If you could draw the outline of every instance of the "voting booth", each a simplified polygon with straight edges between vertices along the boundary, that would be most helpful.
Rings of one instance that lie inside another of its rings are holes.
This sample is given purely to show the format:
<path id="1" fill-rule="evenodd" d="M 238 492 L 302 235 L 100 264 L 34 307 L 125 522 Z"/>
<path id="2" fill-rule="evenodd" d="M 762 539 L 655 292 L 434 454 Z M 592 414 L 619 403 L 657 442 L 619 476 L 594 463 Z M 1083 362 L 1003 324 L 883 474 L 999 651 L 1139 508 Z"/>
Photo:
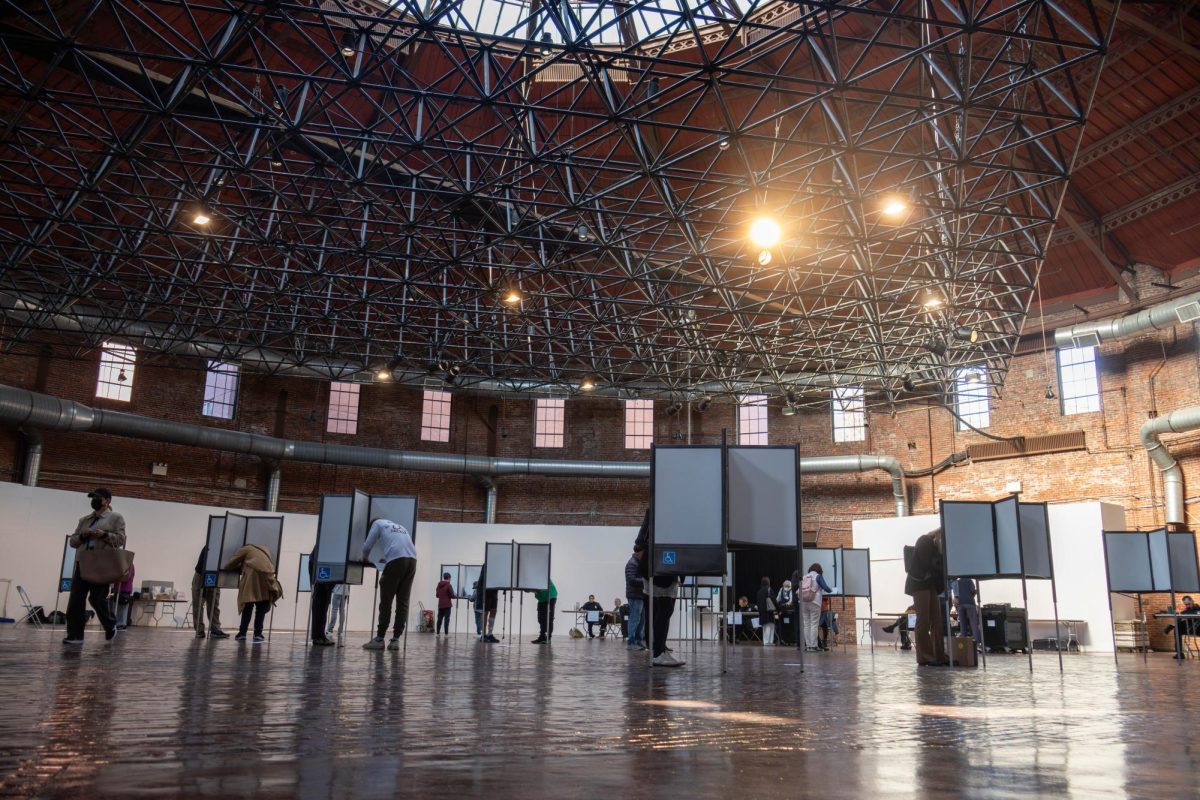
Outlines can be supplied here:
<path id="1" fill-rule="evenodd" d="M 1150 593 L 1170 593 L 1172 613 L 1176 608 L 1176 593 L 1200 593 L 1200 565 L 1198 561 L 1195 535 L 1189 531 L 1168 531 L 1164 528 L 1148 531 L 1105 531 L 1103 535 L 1109 602 L 1111 611 L 1113 593 L 1136 595 L 1138 605 L 1138 619 L 1144 619 L 1142 608 L 1142 595 Z M 1113 629 L 1115 661 L 1118 653 L 1115 624 Z M 1180 632 L 1176 623 L 1177 650 Z"/>
<path id="2" fill-rule="evenodd" d="M 417 498 L 412 496 L 371 495 L 356 489 L 349 495 L 323 495 L 318 520 L 316 582 L 321 583 L 343 583 L 357 585 L 363 584 L 364 567 L 371 565 L 379 555 L 378 549 L 368 555 L 368 561 L 363 563 L 362 552 L 372 521 L 381 518 L 390 520 L 404 527 L 416 543 Z"/>
<path id="3" fill-rule="evenodd" d="M 648 553 L 652 575 L 722 575 L 725 570 L 726 535 L 724 447 L 716 446 L 667 446 L 653 445 L 651 458 L 650 548 Z"/>
<path id="4" fill-rule="evenodd" d="M 64 544 L 62 557 L 60 567 L 60 572 L 58 584 L 58 593 L 71 591 L 74 574 L 76 559 L 76 549 L 70 546 L 70 535 L 64 536 Z"/>
<path id="5" fill-rule="evenodd" d="M 223 516 L 210 515 L 206 531 L 205 544 L 208 548 L 202 568 L 202 581 L 205 589 L 237 588 L 240 574 L 236 571 L 228 572 L 221 568 L 245 545 L 254 545 L 260 547 L 267 552 L 278 572 L 280 566 L 283 526 L 283 516 L 249 516 L 233 512 L 228 512 Z"/>
<path id="6" fill-rule="evenodd" d="M 1047 507 L 1046 503 L 1022 503 L 1017 494 L 994 501 L 940 501 L 939 512 L 944 539 L 943 560 L 946 585 L 954 578 L 969 578 L 979 582 L 991 579 L 1016 579 L 1021 581 L 1023 605 L 1026 611 L 1029 607 L 1026 581 L 1031 578 L 1050 580 L 1055 622 L 1055 642 L 1060 640 L 1057 605 L 1057 592 L 1054 575 Z M 1032 671 L 1032 645 L 1027 622 L 1024 626 L 1026 654 Z M 949 599 L 947 594 L 946 620 L 950 618 Z M 1061 645 L 1058 649 L 1060 672 L 1062 668 Z"/>

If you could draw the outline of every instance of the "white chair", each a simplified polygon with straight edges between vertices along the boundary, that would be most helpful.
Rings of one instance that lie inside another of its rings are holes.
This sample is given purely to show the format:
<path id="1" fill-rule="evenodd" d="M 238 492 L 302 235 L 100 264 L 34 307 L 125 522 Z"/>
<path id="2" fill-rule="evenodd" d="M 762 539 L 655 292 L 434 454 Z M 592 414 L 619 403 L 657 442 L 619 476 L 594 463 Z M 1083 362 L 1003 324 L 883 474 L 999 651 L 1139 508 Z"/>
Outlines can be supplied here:
<path id="1" fill-rule="evenodd" d="M 24 587 L 18 584 L 17 590 L 20 600 L 26 612 L 22 618 L 16 621 L 18 625 L 27 621 L 32 621 L 35 626 L 40 630 L 43 626 L 38 614 L 39 609 L 33 605 Z"/>

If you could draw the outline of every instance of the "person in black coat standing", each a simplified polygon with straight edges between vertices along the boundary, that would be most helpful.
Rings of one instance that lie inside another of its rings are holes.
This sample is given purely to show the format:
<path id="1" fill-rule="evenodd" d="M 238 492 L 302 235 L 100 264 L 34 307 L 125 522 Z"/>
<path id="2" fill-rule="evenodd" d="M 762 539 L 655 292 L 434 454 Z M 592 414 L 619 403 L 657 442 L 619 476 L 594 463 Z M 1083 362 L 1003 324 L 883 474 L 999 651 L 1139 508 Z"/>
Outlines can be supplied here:
<path id="1" fill-rule="evenodd" d="M 944 665 L 949 663 L 946 652 L 941 610 L 939 606 L 939 595 L 945 591 L 945 583 L 943 561 L 943 531 L 939 528 L 919 537 L 913 549 L 906 554 L 907 579 L 904 592 L 913 597 L 917 617 L 914 635 L 918 665 Z"/>
<path id="2" fill-rule="evenodd" d="M 760 588 L 757 594 L 756 602 L 759 612 L 759 619 L 764 645 L 774 645 L 775 617 L 775 604 L 773 599 L 769 577 L 764 576 L 761 580 Z"/>

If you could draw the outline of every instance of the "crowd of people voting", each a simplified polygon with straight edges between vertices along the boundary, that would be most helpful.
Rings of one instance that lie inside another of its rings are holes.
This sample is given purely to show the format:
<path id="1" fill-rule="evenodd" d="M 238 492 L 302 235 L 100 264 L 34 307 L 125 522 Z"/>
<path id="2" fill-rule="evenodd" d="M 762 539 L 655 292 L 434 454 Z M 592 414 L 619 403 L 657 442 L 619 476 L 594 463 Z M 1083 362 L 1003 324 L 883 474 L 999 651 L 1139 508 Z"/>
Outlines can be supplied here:
<path id="1" fill-rule="evenodd" d="M 81 517 L 68 543 L 77 553 L 67 608 L 65 646 L 83 645 L 87 603 L 92 607 L 108 642 L 127 625 L 134 572 L 124 517 L 112 508 L 112 492 L 102 487 L 87 493 L 92 512 Z M 948 599 L 942 559 L 944 540 L 941 528 L 922 535 L 905 551 L 906 593 L 914 599 L 911 607 L 885 631 L 899 628 L 903 650 L 915 645 L 918 666 L 947 665 L 944 607 L 950 599 L 962 633 L 983 644 L 976 588 L 968 578 L 952 581 Z M 829 633 L 838 634 L 837 619 L 828 597 L 838 592 L 826 582 L 821 565 L 814 562 L 802 576 L 798 570 L 775 591 L 769 577 L 763 577 L 754 602 L 742 595 L 732 610 L 727 635 L 731 640 L 759 640 L 765 645 L 802 643 L 810 653 L 829 650 Z M 653 666 L 678 667 L 685 663 L 672 653 L 666 642 L 679 591 L 679 576 L 651 575 L 647 553 L 649 534 L 648 514 L 641 527 L 624 571 L 627 604 L 615 599 L 613 608 L 606 610 L 591 596 L 581 610 L 597 613 L 587 623 L 589 637 L 599 624 L 602 638 L 610 625 L 621 624 L 629 651 L 650 651 Z M 398 650 L 408 616 L 411 589 L 416 575 L 417 555 L 411 533 L 402 525 L 388 519 L 374 519 L 360 552 L 363 563 L 373 560 L 379 574 L 379 610 L 374 636 L 362 645 L 366 650 Z M 221 566 L 221 570 L 239 574 L 237 602 L 240 622 L 235 639 L 256 644 L 266 641 L 263 632 L 266 613 L 284 594 L 270 552 L 256 544 L 246 544 Z M 310 631 L 313 646 L 333 646 L 332 630 L 345 617 L 349 591 L 347 585 L 316 581 L 316 550 L 309 559 L 312 593 Z M 197 560 L 192 585 L 194 627 L 198 638 L 229 638 L 220 621 L 219 589 L 205 585 L 204 574 L 208 558 L 207 545 Z M 469 596 L 474 608 L 479 643 L 497 644 L 494 630 L 500 590 L 487 588 L 485 564 Z M 552 580 L 547 589 L 535 593 L 539 633 L 533 644 L 551 643 L 558 593 Z M 449 633 L 450 613 L 456 594 L 447 572 L 434 589 L 438 607 L 435 634 Z M 1200 634 L 1200 619 L 1179 621 L 1181 633 Z M 1184 597 L 1179 613 L 1200 614 L 1191 597 Z"/>

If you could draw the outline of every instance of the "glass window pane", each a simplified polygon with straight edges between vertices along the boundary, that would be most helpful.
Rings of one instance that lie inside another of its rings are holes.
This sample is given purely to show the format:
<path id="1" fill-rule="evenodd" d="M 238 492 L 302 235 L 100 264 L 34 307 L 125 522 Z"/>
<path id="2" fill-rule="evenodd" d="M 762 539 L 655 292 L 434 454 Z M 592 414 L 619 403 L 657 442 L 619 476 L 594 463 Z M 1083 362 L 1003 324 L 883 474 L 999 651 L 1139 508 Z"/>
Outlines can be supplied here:
<path id="1" fill-rule="evenodd" d="M 768 445 L 767 415 L 767 395 L 755 394 L 757 395 L 743 395 L 738 398 L 738 442 L 742 445 Z"/>
<path id="2" fill-rule="evenodd" d="M 102 346 L 96 393 L 96 397 L 124 402 L 130 402 L 136 364 L 136 350 L 131 347 L 112 342 L 105 342 Z"/>
<path id="3" fill-rule="evenodd" d="M 423 395 L 423 401 L 421 431 L 421 441 L 448 442 L 450 429 L 451 397 L 450 392 L 433 390 L 426 390 Z"/>
<path id="4" fill-rule="evenodd" d="M 344 382 L 332 382 L 331 385 L 327 428 L 327 432 L 354 435 L 357 431 L 360 385 L 356 383 Z"/>
<path id="5" fill-rule="evenodd" d="M 630 449 L 649 449 L 653 442 L 653 400 L 633 399 L 625 401 L 625 448 Z"/>
<path id="6" fill-rule="evenodd" d="M 209 360 L 202 407 L 202 415 L 223 419 L 233 419 L 235 410 L 238 384 L 238 365 Z"/>

